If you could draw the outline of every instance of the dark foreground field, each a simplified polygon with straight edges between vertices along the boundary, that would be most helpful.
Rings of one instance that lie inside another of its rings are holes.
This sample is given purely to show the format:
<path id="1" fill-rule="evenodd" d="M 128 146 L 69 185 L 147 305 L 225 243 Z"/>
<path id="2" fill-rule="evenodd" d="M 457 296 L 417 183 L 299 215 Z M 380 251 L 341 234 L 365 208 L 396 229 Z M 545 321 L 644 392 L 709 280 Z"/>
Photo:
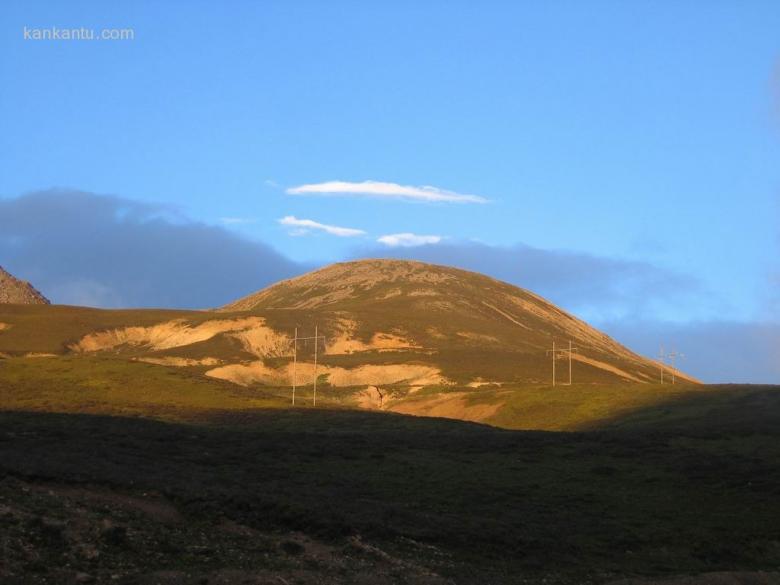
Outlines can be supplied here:
<path id="1" fill-rule="evenodd" d="M 653 577 L 726 571 L 753 571 L 741 581 L 733 574 L 699 578 L 696 584 L 778 583 L 778 574 L 755 574 L 780 568 L 780 391 L 775 387 L 702 387 L 635 401 L 617 400 L 620 392 L 655 392 L 628 384 L 624 390 L 572 387 L 539 401 L 543 388 L 517 389 L 510 402 L 517 422 L 570 428 L 574 419 L 589 431 L 513 431 L 460 421 L 326 407 L 289 409 L 274 393 L 205 379 L 192 372 L 112 360 L 56 358 L 0 360 L 0 584 L 72 583 L 163 584 L 316 583 L 499 583 L 596 584 L 640 576 Z"/>
<path id="2" fill-rule="evenodd" d="M 628 575 L 657 575 L 745 569 L 776 569 L 780 563 L 780 449 L 777 427 L 716 431 L 552 433 L 503 431 L 469 423 L 347 411 L 270 411 L 212 414 L 208 425 L 176 424 L 139 419 L 87 415 L 8 412 L 0 414 L 0 534 L 2 583 L 72 582 L 155 583 L 508 583 L 600 583 Z"/>

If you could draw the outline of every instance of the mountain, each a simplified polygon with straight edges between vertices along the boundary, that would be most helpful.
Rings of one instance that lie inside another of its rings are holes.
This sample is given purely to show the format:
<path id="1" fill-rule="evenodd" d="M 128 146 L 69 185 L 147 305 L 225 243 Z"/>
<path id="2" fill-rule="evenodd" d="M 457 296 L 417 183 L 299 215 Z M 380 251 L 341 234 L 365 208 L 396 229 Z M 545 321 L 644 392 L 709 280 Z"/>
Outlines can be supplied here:
<path id="1" fill-rule="evenodd" d="M 366 260 L 336 264 L 274 285 L 213 311 L 180 311 L 160 309 L 103 310 L 80 307 L 0 304 L 0 358 L 48 357 L 64 359 L 69 368 L 94 368 L 93 359 L 125 362 L 122 367 L 158 367 L 134 372 L 165 378 L 175 368 L 197 385 L 205 378 L 247 388 L 247 396 L 289 404 L 293 385 L 297 386 L 297 405 L 313 404 L 315 375 L 319 391 L 317 403 L 482 421 L 511 428 L 575 428 L 653 404 L 672 393 L 698 392 L 698 381 L 665 365 L 666 385 L 659 386 L 660 364 L 638 355 L 586 323 L 531 292 L 486 276 L 450 267 L 398 260 Z M 672 372 L 681 384 L 669 385 Z M 557 388 L 551 389 L 554 364 Z"/>
<path id="2" fill-rule="evenodd" d="M 16 278 L 5 270 L 0 265 L 0 303 L 21 304 L 50 304 L 50 301 L 44 296 L 28 282 Z"/>
<path id="3" fill-rule="evenodd" d="M 552 347 L 557 348 L 556 375 L 558 383 L 568 382 L 569 370 L 568 344 L 577 349 L 571 353 L 572 377 L 576 382 L 654 382 L 659 376 L 659 365 L 636 354 L 604 334 L 530 291 L 470 271 L 412 261 L 374 259 L 340 263 L 276 284 L 222 307 L 222 311 L 241 311 L 265 315 L 269 322 L 291 335 L 296 323 L 302 335 L 313 336 L 315 323 L 324 337 L 325 362 L 366 366 L 399 363 L 433 368 L 420 371 L 422 378 L 476 385 L 494 382 L 550 382 L 552 377 Z"/>

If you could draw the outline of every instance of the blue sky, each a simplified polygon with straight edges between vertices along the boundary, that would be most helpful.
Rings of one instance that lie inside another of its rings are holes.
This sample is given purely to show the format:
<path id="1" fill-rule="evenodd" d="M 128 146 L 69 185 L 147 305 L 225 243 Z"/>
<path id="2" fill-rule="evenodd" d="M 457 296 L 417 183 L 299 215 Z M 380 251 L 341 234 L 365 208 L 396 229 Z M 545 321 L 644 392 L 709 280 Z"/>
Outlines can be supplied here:
<path id="1" fill-rule="evenodd" d="M 296 2 L 169 2 L 10 2 L 0 9 L 0 199 L 53 188 L 115 195 L 123 199 L 165 205 L 172 221 L 212 224 L 268 246 L 292 262 L 313 265 L 363 255 L 418 254 L 376 241 L 383 236 L 405 233 L 442 238 L 418 251 L 420 256 L 442 255 L 431 247 L 477 245 L 503 253 L 524 246 L 643 266 L 693 284 L 679 295 L 617 312 L 572 301 L 566 307 L 599 324 L 632 318 L 679 323 L 723 320 L 739 323 L 777 322 L 780 232 L 780 5 L 776 2 Z M 334 181 L 353 183 L 376 181 L 480 196 L 488 202 L 431 202 L 382 197 L 287 194 L 288 189 Z M 23 28 L 133 28 L 133 41 L 36 41 L 23 39 Z M 347 235 L 279 223 L 289 217 L 365 232 Z M 646 286 L 634 294 L 645 299 L 654 291 Z"/>

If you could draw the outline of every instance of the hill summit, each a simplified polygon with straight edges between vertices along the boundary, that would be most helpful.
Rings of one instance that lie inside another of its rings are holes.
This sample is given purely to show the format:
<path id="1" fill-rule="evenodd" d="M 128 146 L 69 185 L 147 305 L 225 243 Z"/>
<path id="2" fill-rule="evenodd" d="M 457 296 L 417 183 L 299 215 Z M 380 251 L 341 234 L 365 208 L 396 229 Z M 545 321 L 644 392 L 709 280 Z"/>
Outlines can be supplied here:
<path id="1" fill-rule="evenodd" d="M 18 279 L 6 271 L 0 265 L 0 303 L 19 304 L 51 304 L 48 299 L 28 282 Z"/>
<path id="2" fill-rule="evenodd" d="M 569 357 L 564 351 L 572 345 L 572 368 L 579 381 L 605 382 L 616 381 L 650 382 L 658 379 L 659 365 L 634 353 L 603 333 L 532 292 L 481 274 L 455 268 L 413 261 L 386 259 L 371 259 L 339 263 L 275 284 L 223 307 L 222 311 L 248 311 L 269 316 L 295 312 L 298 323 L 312 329 L 316 320 L 326 333 L 328 354 L 362 353 L 364 360 L 387 363 L 389 356 L 379 357 L 379 353 L 404 352 L 404 362 L 435 364 L 448 379 L 473 382 L 550 380 L 553 343 L 557 354 L 556 366 L 559 382 L 568 381 Z M 282 325 L 282 319 L 269 319 Z"/>

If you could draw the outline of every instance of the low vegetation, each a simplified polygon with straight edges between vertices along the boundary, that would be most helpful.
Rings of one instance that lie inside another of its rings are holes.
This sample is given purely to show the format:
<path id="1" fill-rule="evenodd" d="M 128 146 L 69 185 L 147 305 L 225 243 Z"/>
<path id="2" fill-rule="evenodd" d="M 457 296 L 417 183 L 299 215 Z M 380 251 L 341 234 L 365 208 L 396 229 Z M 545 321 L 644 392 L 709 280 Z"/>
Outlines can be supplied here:
<path id="1" fill-rule="evenodd" d="M 310 407 L 311 387 L 298 388 L 298 408 L 289 408 L 289 388 L 244 387 L 202 376 L 197 368 L 173 368 L 102 355 L 0 359 L 0 543 L 5 561 L 0 570 L 2 583 L 64 583 L 76 580 L 115 583 L 283 583 L 603 583 L 634 575 L 655 576 L 723 570 L 774 570 L 780 565 L 780 392 L 775 387 L 604 385 L 431 388 L 414 394 L 398 387 L 388 394 L 410 401 L 457 394 L 467 403 L 506 402 L 490 421 L 506 427 L 547 430 L 514 431 L 460 421 L 353 410 L 357 389 L 320 387 L 317 410 Z"/>

